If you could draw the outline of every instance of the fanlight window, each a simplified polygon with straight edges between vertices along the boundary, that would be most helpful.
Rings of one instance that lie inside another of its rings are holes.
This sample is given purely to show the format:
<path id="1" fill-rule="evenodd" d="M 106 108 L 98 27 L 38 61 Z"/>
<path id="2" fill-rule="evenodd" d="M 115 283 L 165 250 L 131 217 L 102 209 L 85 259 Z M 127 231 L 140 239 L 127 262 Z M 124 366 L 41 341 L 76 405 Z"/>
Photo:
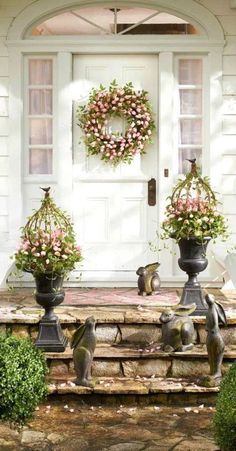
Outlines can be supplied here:
<path id="1" fill-rule="evenodd" d="M 47 20 L 33 28 L 31 34 L 35 36 L 66 35 L 128 35 L 132 34 L 139 35 L 151 34 L 178 35 L 199 34 L 199 31 L 193 25 L 182 19 L 173 15 L 155 10 L 144 8 L 128 8 L 130 7 L 115 8 L 109 6 L 97 8 L 91 7 L 76 9 L 59 14 Z"/>

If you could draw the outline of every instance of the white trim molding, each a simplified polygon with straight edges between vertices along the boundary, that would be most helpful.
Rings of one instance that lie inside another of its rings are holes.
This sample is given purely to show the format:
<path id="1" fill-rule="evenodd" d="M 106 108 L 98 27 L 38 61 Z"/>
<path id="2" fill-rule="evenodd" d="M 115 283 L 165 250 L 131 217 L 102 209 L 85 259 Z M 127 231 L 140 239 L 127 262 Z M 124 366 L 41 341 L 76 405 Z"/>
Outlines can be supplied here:
<path id="1" fill-rule="evenodd" d="M 223 31 L 220 24 L 212 13 L 206 8 L 192 0 L 178 0 L 178 2 L 175 0 L 154 0 L 142 1 L 130 0 L 128 1 L 122 0 L 117 2 L 119 7 L 132 5 L 142 7 L 154 9 L 167 12 L 171 14 L 178 15 L 183 18 L 186 19 L 195 25 L 207 35 L 208 39 L 223 41 L 224 39 Z M 33 26 L 54 15 L 72 8 L 95 6 L 102 6 L 111 4 L 111 0 L 93 0 L 92 2 L 87 0 L 79 0 L 75 1 L 67 0 L 51 0 L 49 3 L 48 0 L 42 0 L 39 2 L 35 2 L 26 7 L 14 20 L 11 25 L 8 34 L 8 40 L 14 40 L 23 39 L 27 34 L 27 33 Z"/>

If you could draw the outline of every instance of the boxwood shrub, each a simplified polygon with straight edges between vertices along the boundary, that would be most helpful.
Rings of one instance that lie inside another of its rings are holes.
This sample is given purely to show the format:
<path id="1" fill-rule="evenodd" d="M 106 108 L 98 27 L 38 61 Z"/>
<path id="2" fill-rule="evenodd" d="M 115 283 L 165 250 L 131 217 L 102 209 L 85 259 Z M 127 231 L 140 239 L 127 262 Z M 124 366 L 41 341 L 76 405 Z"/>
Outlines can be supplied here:
<path id="1" fill-rule="evenodd" d="M 29 339 L 20 338 L 10 335 L 0 335 L 0 419 L 9 421 L 14 423 L 23 424 L 32 417 L 34 411 L 38 404 L 47 394 L 47 387 L 45 377 L 47 373 L 47 367 L 46 360 L 41 351 L 37 349 Z"/>
<path id="2" fill-rule="evenodd" d="M 224 378 L 221 383 L 219 392 L 216 403 L 216 411 L 213 422 L 214 426 L 215 438 L 217 443 L 222 451 L 236 451 L 236 362 L 234 362 Z"/>

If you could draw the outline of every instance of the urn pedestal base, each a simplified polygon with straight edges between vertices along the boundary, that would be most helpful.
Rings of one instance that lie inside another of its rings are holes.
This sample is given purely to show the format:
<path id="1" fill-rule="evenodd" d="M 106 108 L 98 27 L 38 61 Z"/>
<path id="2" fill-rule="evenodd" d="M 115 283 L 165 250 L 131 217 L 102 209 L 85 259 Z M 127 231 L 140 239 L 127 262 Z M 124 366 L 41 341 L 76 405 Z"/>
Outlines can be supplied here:
<path id="1" fill-rule="evenodd" d="M 36 346 L 47 352 L 64 352 L 68 342 L 68 340 L 64 335 L 62 331 L 59 319 L 54 312 L 54 308 L 62 303 L 66 294 L 62 289 L 63 277 L 59 275 L 45 274 L 41 274 L 35 277 L 37 290 L 35 296 L 36 302 L 45 309 L 45 313 L 39 324 L 39 333 L 35 343 Z"/>
<path id="2" fill-rule="evenodd" d="M 186 284 L 188 283 L 186 283 L 183 289 L 182 295 L 181 297 L 180 304 L 184 305 L 188 305 L 194 303 L 196 304 L 196 310 L 190 315 L 192 316 L 194 315 L 205 316 L 207 310 L 205 306 L 204 301 L 203 292 L 200 285 L 198 286 L 200 287 L 191 287 Z"/>
<path id="3" fill-rule="evenodd" d="M 204 238 L 203 243 L 195 238 L 191 237 L 188 239 L 182 239 L 178 242 L 180 250 L 180 257 L 178 260 L 179 267 L 188 274 L 188 280 L 185 284 L 183 288 L 183 292 L 181 297 L 180 304 L 185 305 L 196 304 L 196 309 L 192 315 L 205 315 L 207 311 L 207 307 L 205 305 L 202 289 L 197 277 L 199 273 L 205 270 L 208 264 L 208 261 L 206 257 L 206 251 L 210 238 Z"/>
<path id="4" fill-rule="evenodd" d="M 43 318 L 39 324 L 39 333 L 35 343 L 36 346 L 44 351 L 49 352 L 64 352 L 68 343 L 68 340 L 63 334 L 58 317 L 54 317 L 56 318 L 50 319 Z"/>

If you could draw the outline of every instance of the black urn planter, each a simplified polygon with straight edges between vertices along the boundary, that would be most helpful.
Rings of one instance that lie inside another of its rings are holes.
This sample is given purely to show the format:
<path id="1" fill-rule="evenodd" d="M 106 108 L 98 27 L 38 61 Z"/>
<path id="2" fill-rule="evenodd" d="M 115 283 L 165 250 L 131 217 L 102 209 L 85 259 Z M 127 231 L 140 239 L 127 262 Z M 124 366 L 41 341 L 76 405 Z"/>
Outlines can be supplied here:
<path id="1" fill-rule="evenodd" d="M 36 291 L 35 298 L 38 304 L 42 306 L 45 310 L 45 314 L 44 315 L 39 323 L 39 333 L 35 343 L 36 346 L 48 352 L 64 352 L 67 345 L 68 340 L 63 334 L 58 316 L 54 312 L 54 308 L 63 302 L 66 293 L 62 290 L 63 280 L 63 275 L 47 274 L 42 273 L 34 276 L 36 284 Z"/>
<path id="2" fill-rule="evenodd" d="M 194 303 L 196 304 L 196 309 L 193 315 L 205 315 L 207 309 L 204 302 L 203 294 L 201 286 L 197 278 L 198 274 L 206 269 L 208 262 L 206 257 L 206 253 L 207 247 L 211 238 L 207 237 L 202 240 L 194 237 L 190 237 L 189 239 L 182 238 L 178 243 L 180 251 L 180 257 L 178 260 L 179 267 L 188 274 L 188 280 L 184 286 L 180 304 L 184 305 L 188 305 Z"/>

